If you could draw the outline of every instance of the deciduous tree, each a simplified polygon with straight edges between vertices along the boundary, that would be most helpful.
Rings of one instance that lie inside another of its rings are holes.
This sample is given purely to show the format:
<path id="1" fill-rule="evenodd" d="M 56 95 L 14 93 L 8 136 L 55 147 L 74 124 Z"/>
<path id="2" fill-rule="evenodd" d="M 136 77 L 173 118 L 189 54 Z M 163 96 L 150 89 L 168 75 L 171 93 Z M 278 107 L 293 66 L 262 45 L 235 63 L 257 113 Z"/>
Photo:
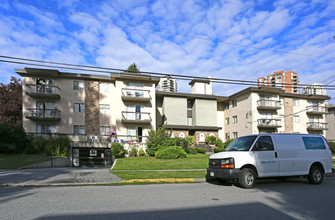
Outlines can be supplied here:
<path id="1" fill-rule="evenodd" d="M 22 125 L 22 84 L 21 79 L 13 77 L 12 77 L 9 84 L 5 85 L 7 84 L 0 83 L 0 124 L 10 123 L 16 125 Z"/>

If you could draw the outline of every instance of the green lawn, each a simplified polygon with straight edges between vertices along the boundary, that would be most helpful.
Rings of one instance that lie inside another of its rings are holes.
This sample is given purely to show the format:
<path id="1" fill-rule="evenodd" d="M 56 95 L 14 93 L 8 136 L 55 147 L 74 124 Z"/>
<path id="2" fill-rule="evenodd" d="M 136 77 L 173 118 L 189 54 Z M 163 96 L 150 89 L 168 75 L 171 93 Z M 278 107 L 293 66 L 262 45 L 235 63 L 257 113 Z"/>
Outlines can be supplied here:
<path id="1" fill-rule="evenodd" d="M 45 155 L 41 155 L 37 154 L 38 155 L 32 154 L 0 154 L 0 169 L 16 169 L 25 166 L 30 165 L 36 163 L 45 161 L 50 160 L 50 157 L 49 157 Z"/>
<path id="2" fill-rule="evenodd" d="M 118 170 L 160 170 L 191 169 L 206 169 L 208 166 L 208 161 L 209 155 L 199 154 L 187 154 L 187 158 L 171 159 L 158 159 L 154 157 L 137 157 L 121 158 L 117 159 L 116 165 L 114 166 L 113 171 Z"/>
<path id="3" fill-rule="evenodd" d="M 112 169 L 111 173 L 115 174 L 121 178 L 126 180 L 137 179 L 154 179 L 173 178 L 204 178 L 206 174 L 206 171 L 113 171 Z"/>

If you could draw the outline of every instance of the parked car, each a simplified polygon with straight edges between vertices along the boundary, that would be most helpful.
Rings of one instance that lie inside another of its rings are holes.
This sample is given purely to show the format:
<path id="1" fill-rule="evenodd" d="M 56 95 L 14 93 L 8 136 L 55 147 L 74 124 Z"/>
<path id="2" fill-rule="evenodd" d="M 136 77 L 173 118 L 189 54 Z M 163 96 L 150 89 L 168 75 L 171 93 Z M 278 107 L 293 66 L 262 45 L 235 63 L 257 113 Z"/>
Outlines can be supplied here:
<path id="1" fill-rule="evenodd" d="M 310 184 L 321 184 L 325 173 L 332 173 L 332 156 L 331 151 L 324 137 L 318 135 L 302 134 L 259 134 L 240 137 L 230 144 L 226 151 L 211 155 L 209 159 L 209 166 L 206 178 L 216 178 L 224 180 L 237 181 L 242 188 L 251 188 L 255 186 L 256 178 L 273 177 L 300 176 L 307 177 Z"/>

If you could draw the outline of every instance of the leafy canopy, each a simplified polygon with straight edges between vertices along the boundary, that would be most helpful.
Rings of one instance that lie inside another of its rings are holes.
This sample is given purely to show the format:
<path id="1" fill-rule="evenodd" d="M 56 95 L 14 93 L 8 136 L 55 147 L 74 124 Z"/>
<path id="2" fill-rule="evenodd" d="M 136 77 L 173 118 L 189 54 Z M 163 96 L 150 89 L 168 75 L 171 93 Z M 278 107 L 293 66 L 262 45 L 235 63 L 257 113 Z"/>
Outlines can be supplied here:
<path id="1" fill-rule="evenodd" d="M 127 70 L 129 72 L 133 72 L 138 73 L 139 71 L 139 70 L 136 65 L 135 63 L 134 63 L 130 65 Z"/>

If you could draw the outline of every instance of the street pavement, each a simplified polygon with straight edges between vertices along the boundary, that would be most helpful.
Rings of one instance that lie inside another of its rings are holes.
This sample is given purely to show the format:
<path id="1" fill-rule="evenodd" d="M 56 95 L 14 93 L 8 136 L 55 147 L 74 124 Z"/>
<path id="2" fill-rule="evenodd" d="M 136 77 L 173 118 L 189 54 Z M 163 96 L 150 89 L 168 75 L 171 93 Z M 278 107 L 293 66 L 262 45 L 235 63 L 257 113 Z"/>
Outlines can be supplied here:
<path id="1" fill-rule="evenodd" d="M 65 185 L 106 184 L 113 182 L 121 182 L 122 179 L 111 173 L 110 173 L 108 168 L 84 168 L 68 167 L 66 168 L 52 168 L 30 169 L 25 169 L 8 171 L 0 172 L 0 186 L 28 186 Z"/>
<path id="2" fill-rule="evenodd" d="M 333 204 L 335 193 L 335 177 L 327 177 L 321 185 L 312 185 L 307 183 L 306 179 L 291 179 L 281 182 L 276 179 L 259 181 L 255 188 L 246 190 L 230 184 L 215 183 L 179 184 L 132 185 L 120 186 L 105 186 L 39 187 L 0 187 L 0 201 L 1 219 L 5 220 L 10 219 L 52 219 L 150 219 L 184 219 L 209 219 L 213 220 L 220 219 L 269 219 L 273 220 L 280 219 L 302 219 L 306 220 L 313 219 L 334 219 Z"/>

